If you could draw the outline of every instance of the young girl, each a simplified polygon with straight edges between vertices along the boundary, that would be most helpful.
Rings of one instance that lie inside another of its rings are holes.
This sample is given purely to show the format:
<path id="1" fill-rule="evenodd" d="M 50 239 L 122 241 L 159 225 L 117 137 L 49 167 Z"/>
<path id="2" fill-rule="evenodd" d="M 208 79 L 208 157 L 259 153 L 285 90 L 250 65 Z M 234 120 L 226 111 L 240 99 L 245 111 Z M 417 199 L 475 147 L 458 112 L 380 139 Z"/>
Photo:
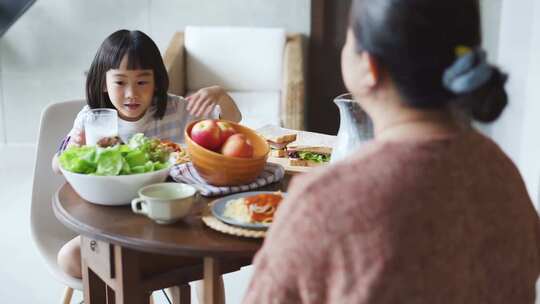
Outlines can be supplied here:
<path id="1" fill-rule="evenodd" d="M 109 108 L 116 109 L 118 113 L 118 135 L 124 142 L 136 133 L 143 133 L 147 136 L 171 140 L 175 142 L 184 142 L 183 136 L 186 125 L 191 121 L 202 118 L 221 118 L 237 122 L 241 120 L 241 115 L 232 98 L 219 86 L 204 88 L 186 98 L 167 94 L 169 83 L 167 72 L 158 49 L 154 42 L 145 34 L 139 31 L 118 30 L 105 39 L 98 51 L 92 63 L 88 74 L 86 86 L 87 104 L 76 117 L 73 128 L 62 142 L 59 153 L 71 145 L 85 145 L 85 140 L 83 118 L 91 108 Z M 65 272 L 74 277 L 81 278 L 80 238 L 76 237 L 63 246 L 58 255 L 58 263 Z M 53 160 L 53 170 L 59 173 L 57 155 Z"/>

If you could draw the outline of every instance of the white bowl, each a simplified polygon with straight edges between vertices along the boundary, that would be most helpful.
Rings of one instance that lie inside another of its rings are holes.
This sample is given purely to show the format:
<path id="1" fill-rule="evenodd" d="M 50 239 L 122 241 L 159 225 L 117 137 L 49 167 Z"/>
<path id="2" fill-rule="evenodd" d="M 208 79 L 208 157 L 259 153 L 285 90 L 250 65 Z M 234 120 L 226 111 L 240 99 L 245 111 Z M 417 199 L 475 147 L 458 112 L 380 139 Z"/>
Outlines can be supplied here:
<path id="1" fill-rule="evenodd" d="M 61 172 L 79 196 L 89 202 L 101 205 L 107 205 L 111 206 L 122 205 L 127 205 L 131 204 L 131 200 L 138 197 L 138 190 L 143 187 L 155 183 L 159 183 L 165 181 L 169 173 L 169 167 L 156 171 L 137 174 L 113 176 L 100 176 L 75 173 L 65 170 L 60 167 Z"/>

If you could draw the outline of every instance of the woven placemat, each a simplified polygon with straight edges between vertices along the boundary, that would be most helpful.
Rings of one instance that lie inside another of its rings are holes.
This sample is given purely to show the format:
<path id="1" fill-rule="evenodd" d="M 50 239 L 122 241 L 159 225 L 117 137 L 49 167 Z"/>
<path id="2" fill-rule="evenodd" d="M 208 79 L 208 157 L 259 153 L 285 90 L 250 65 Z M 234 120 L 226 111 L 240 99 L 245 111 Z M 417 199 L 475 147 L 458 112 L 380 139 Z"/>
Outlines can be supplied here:
<path id="1" fill-rule="evenodd" d="M 251 238 L 264 238 L 266 235 L 266 231 L 262 230 L 252 230 L 234 226 L 224 223 L 212 215 L 210 209 L 213 204 L 209 204 L 207 208 L 203 212 L 202 217 L 202 221 L 209 227 L 220 232 L 232 235 Z"/>

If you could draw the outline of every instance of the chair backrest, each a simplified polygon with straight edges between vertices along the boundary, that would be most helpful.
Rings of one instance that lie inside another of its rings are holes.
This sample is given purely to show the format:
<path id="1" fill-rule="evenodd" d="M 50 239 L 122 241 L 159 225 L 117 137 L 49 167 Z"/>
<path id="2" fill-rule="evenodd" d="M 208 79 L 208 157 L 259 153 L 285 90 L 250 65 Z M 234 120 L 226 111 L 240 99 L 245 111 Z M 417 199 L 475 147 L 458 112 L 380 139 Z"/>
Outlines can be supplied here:
<path id="1" fill-rule="evenodd" d="M 201 88 L 217 84 L 229 91 L 281 91 L 283 74 L 283 56 L 286 39 L 285 29 L 277 28 L 218 27 L 201 27 L 187 26 L 185 32 L 186 68 L 187 83 L 187 91 L 195 91 Z"/>
<path id="2" fill-rule="evenodd" d="M 74 119 L 86 102 L 82 100 L 71 101 L 51 104 L 42 112 L 37 145 L 34 171 L 33 178 L 33 185 L 31 203 L 31 232 L 38 249 L 50 268 L 57 269 L 56 262 L 56 255 L 60 247 L 77 234 L 69 230 L 58 221 L 55 216 L 52 209 L 52 198 L 54 193 L 65 180 L 61 175 L 56 175 L 52 170 L 51 161 L 62 139 L 72 127 Z"/>

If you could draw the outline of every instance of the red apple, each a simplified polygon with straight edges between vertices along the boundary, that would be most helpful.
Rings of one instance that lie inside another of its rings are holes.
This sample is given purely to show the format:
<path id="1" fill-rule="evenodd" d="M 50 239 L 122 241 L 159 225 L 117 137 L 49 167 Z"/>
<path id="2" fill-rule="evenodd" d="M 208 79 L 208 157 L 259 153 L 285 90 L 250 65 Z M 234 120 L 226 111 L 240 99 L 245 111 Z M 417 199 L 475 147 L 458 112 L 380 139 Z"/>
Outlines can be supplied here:
<path id="1" fill-rule="evenodd" d="M 190 134 L 193 141 L 205 148 L 216 151 L 220 149 L 221 144 L 220 137 L 220 129 L 214 120 L 207 119 L 202 121 L 198 122 L 193 126 Z"/>
<path id="2" fill-rule="evenodd" d="M 218 121 L 216 122 L 220 130 L 220 138 L 221 144 L 225 143 L 226 140 L 232 135 L 237 133 L 237 132 L 233 126 L 233 125 L 227 122 L 222 121 Z"/>
<path id="3" fill-rule="evenodd" d="M 222 154 L 226 156 L 247 158 L 251 158 L 253 155 L 253 147 L 249 141 L 244 134 L 238 133 L 233 135 L 232 135 L 227 139 L 223 145 L 221 150 Z"/>

